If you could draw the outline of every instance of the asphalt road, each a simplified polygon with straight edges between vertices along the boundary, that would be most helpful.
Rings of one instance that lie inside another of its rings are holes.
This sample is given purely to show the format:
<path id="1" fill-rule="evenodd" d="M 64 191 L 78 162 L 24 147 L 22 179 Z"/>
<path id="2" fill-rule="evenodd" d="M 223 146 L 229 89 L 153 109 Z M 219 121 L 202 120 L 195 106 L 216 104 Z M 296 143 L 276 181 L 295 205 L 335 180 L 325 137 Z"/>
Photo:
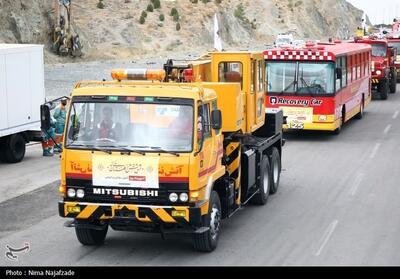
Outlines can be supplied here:
<path id="1" fill-rule="evenodd" d="M 170 236 L 164 241 L 156 234 L 148 234 L 110 231 L 104 246 L 97 248 L 81 246 L 76 239 L 74 230 L 63 227 L 64 220 L 57 216 L 57 181 L 33 191 L 0 203 L 0 251 L 6 252 L 6 245 L 21 249 L 27 241 L 30 245 L 30 252 L 18 254 L 18 261 L 10 261 L 1 255 L 0 265 L 91 265 L 114 266 L 149 265 L 226 265 L 230 266 L 261 265 L 400 265 L 400 97 L 400 89 L 397 94 L 389 96 L 389 101 L 376 100 L 367 109 L 363 119 L 350 121 L 339 136 L 323 133 L 286 133 L 287 144 L 284 149 L 283 165 L 284 169 L 278 194 L 270 198 L 269 203 L 265 207 L 248 206 L 230 219 L 224 221 L 218 250 L 210 254 L 197 253 L 192 249 L 190 237 Z M 35 172 L 34 163 L 25 166 L 20 176 L 30 176 Z M 0 171 L 10 166 L 0 165 Z"/>

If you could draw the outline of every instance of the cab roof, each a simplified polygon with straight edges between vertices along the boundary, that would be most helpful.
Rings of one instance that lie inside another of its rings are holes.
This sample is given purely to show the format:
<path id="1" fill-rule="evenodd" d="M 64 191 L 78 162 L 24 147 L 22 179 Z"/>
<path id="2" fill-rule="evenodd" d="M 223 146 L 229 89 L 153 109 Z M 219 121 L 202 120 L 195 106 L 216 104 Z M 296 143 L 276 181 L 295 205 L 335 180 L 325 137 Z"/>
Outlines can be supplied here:
<path id="1" fill-rule="evenodd" d="M 159 82 L 155 83 L 151 82 L 121 82 L 113 81 L 109 82 L 87 81 L 83 81 L 77 83 L 73 91 L 72 96 L 132 96 L 155 97 L 153 96 L 162 97 L 182 98 L 195 99 L 203 99 L 203 101 L 207 101 L 216 99 L 217 95 L 214 90 L 208 89 L 196 84 L 183 84 L 163 83 Z"/>

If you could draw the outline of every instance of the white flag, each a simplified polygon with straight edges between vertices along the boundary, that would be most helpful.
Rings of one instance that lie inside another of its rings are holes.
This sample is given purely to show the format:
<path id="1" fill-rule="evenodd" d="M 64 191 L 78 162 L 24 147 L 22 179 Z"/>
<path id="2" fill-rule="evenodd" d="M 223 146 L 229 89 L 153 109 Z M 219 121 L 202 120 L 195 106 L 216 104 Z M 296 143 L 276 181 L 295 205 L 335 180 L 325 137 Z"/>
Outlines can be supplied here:
<path id="1" fill-rule="evenodd" d="M 218 51 L 222 51 L 222 44 L 220 34 L 220 30 L 219 28 L 217 14 L 215 14 L 214 19 L 214 48 Z"/>

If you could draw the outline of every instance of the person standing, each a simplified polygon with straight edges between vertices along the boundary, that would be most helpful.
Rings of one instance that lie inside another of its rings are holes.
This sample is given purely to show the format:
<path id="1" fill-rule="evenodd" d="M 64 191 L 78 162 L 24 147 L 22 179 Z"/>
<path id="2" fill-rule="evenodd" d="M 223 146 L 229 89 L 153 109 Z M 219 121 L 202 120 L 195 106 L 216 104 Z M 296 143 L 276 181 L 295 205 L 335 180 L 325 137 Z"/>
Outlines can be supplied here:
<path id="1" fill-rule="evenodd" d="M 64 129 L 66 120 L 66 116 L 67 112 L 66 109 L 67 103 L 67 99 L 62 99 L 60 104 L 55 110 L 53 116 L 56 122 L 55 123 L 55 141 L 56 145 L 54 149 L 55 154 L 56 153 L 60 153 L 62 150 L 62 145 Z"/>
<path id="2" fill-rule="evenodd" d="M 44 132 L 42 132 L 42 142 L 43 156 L 48 157 L 53 156 L 54 154 L 54 148 L 55 142 L 54 144 L 55 130 L 55 122 L 53 118 L 51 116 L 50 118 L 50 128 Z"/>

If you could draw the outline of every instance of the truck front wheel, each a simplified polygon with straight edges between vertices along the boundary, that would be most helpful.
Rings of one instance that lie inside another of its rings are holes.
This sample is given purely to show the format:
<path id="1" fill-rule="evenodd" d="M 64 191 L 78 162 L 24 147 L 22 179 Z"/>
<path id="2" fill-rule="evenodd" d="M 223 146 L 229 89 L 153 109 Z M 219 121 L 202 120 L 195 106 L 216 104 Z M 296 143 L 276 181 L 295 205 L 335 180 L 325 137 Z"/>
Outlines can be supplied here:
<path id="1" fill-rule="evenodd" d="M 397 73 L 396 71 L 392 71 L 391 75 L 390 84 L 390 93 L 394 94 L 395 92 L 396 94 L 397 78 Z"/>
<path id="2" fill-rule="evenodd" d="M 75 229 L 76 235 L 80 243 L 86 246 L 98 246 L 103 244 L 107 234 L 108 230 L 108 225 L 105 225 L 102 229 L 101 227 L 94 229 L 82 227 L 75 227 Z"/>
<path id="3" fill-rule="evenodd" d="M 380 94 L 381 99 L 383 100 L 387 100 L 388 98 L 389 89 L 389 85 L 387 80 L 383 80 L 385 81 L 381 81 L 379 84 L 378 90 Z"/>
<path id="4" fill-rule="evenodd" d="M 17 163 L 22 161 L 25 155 L 26 147 L 26 142 L 24 138 L 21 134 L 16 134 L 10 136 L 6 138 L 5 143 L 4 147 L 3 145 L 4 151 L 4 155 L 6 162 L 11 163 Z"/>
<path id="5" fill-rule="evenodd" d="M 221 205 L 219 196 L 217 192 L 213 191 L 211 194 L 209 204 L 209 209 L 208 214 L 204 217 L 203 222 L 204 227 L 210 227 L 207 231 L 202 233 L 193 235 L 193 241 L 194 249 L 201 252 L 211 252 L 215 250 L 217 246 L 220 233 L 222 212 L 221 211 Z"/>

